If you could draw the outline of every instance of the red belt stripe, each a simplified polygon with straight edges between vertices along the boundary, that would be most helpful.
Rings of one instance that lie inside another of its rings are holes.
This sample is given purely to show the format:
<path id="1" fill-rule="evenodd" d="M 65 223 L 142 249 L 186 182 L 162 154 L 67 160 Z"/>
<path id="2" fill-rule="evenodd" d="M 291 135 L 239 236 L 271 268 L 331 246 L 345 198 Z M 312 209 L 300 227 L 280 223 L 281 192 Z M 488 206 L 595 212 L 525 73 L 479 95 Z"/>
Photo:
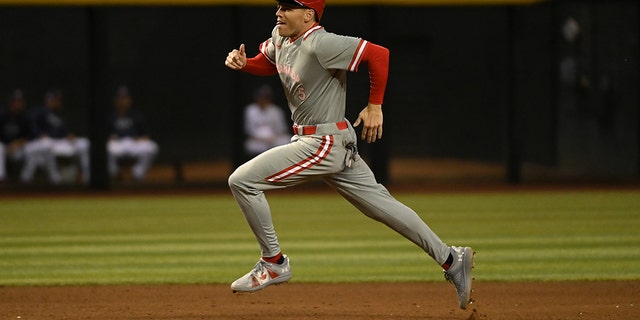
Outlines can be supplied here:
<path id="1" fill-rule="evenodd" d="M 317 130 L 317 126 L 313 125 L 305 125 L 301 126 L 297 125 L 293 125 L 293 128 L 294 134 L 300 134 L 299 129 L 302 128 L 302 135 L 311 135 L 316 134 Z M 336 122 L 335 124 L 339 131 L 340 130 L 344 130 L 348 128 L 348 124 L 347 121 Z"/>
<path id="2" fill-rule="evenodd" d="M 266 178 L 265 180 L 269 182 L 278 182 L 301 172 L 323 161 L 328 155 L 331 150 L 334 143 L 334 137 L 331 135 L 323 136 L 323 140 L 319 148 L 314 154 L 299 162 L 273 175 Z"/>

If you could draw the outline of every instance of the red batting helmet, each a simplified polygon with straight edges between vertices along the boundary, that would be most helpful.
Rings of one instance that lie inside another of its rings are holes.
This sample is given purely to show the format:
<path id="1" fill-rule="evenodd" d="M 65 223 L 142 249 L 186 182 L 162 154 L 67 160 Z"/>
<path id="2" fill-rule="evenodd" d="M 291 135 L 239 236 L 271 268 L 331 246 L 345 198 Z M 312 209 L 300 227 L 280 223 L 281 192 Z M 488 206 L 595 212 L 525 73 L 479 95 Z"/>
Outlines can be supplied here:
<path id="1" fill-rule="evenodd" d="M 322 16 L 324 10 L 325 4 L 325 0 L 276 0 L 277 2 L 293 6 L 308 8 L 313 9 L 316 13 L 318 17 L 318 20 L 320 20 Z"/>

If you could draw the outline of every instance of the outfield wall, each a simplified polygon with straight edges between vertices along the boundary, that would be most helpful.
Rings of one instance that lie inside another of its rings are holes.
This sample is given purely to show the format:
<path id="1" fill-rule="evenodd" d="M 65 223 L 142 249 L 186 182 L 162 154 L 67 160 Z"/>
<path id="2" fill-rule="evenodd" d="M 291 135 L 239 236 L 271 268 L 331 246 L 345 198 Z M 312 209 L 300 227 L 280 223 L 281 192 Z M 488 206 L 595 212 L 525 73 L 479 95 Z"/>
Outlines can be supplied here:
<path id="1" fill-rule="evenodd" d="M 447 157 L 505 163 L 513 154 L 524 162 L 613 176 L 637 176 L 639 163 L 638 66 L 638 4 L 634 1 L 593 2 L 562 1 L 510 7 L 506 5 L 395 5 L 329 6 L 322 24 L 331 32 L 360 36 L 391 48 L 391 71 L 385 106 L 385 139 L 375 149 L 362 147 L 382 164 L 387 157 Z M 223 63 L 228 51 L 244 41 L 250 55 L 257 54 L 257 44 L 266 38 L 274 24 L 274 8 L 269 6 L 200 5 L 196 6 L 103 6 L 107 21 L 109 74 L 107 81 L 111 93 L 120 83 L 130 86 L 137 107 L 148 115 L 152 136 L 161 144 L 160 162 L 231 159 L 237 156 L 242 142 L 241 108 L 249 102 L 252 90 L 264 82 L 278 86 L 277 79 L 252 77 L 227 70 Z M 59 87 L 66 95 L 66 113 L 71 127 L 81 134 L 88 134 L 89 10 L 83 6 L 5 6 L 0 6 L 0 95 L 4 96 L 17 87 L 25 89 L 29 105 L 39 104 L 46 88 Z M 365 69 L 358 74 L 350 74 L 349 118 L 353 119 L 366 101 L 368 88 Z M 576 41 L 568 41 L 561 31 L 571 17 L 578 23 L 581 32 Z M 284 106 L 283 98 L 279 96 L 277 102 Z"/>

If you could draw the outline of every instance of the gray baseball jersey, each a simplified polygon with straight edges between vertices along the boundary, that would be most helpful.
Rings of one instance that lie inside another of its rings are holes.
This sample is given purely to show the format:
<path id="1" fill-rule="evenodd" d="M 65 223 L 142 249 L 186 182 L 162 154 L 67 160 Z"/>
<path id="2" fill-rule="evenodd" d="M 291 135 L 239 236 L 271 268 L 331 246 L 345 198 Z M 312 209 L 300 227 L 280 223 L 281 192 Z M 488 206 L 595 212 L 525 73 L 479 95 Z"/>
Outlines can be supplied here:
<path id="1" fill-rule="evenodd" d="M 343 36 L 327 32 L 319 25 L 312 28 L 293 42 L 288 38 L 280 36 L 276 27 L 272 32 L 272 37 L 260 45 L 260 51 L 276 66 L 282 82 L 292 115 L 294 123 L 302 125 L 328 123 L 342 121 L 345 113 L 346 105 L 346 70 L 355 71 L 360 61 L 359 56 L 368 42 L 358 38 Z"/>

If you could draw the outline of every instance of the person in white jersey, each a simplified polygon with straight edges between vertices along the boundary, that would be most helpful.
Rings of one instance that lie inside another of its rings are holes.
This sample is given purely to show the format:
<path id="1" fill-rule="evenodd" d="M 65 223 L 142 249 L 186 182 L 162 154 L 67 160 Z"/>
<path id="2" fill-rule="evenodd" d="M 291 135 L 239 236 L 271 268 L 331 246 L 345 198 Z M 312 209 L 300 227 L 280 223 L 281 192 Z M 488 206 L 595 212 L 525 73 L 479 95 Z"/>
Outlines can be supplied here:
<path id="1" fill-rule="evenodd" d="M 383 136 L 383 121 L 382 104 L 388 76 L 390 50 L 360 38 L 337 35 L 326 31 L 319 23 L 325 7 L 325 0 L 282 0 L 277 2 L 276 25 L 269 38 L 259 46 L 260 52 L 252 58 L 247 58 L 244 43 L 230 52 L 224 62 L 228 68 L 262 76 L 279 75 L 292 114 L 294 136 L 291 143 L 268 150 L 236 169 L 229 178 L 229 186 L 260 246 L 262 256 L 252 270 L 232 283 L 231 287 L 234 292 L 251 292 L 276 284 L 288 281 L 292 276 L 289 258 L 283 254 L 273 225 L 271 212 L 263 191 L 289 187 L 317 178 L 323 180 L 367 216 L 388 226 L 421 248 L 444 269 L 445 277 L 455 285 L 460 308 L 466 309 L 471 302 L 472 273 L 474 252 L 470 247 L 447 246 L 414 211 L 395 199 L 384 186 L 378 183 L 369 167 L 358 155 L 356 144 L 357 137 L 354 127 L 362 125 L 361 138 L 370 144 Z M 345 118 L 346 98 L 346 73 L 357 71 L 362 63 L 368 64 L 370 80 L 370 92 L 368 104 L 359 114 L 353 125 Z"/>
<path id="2" fill-rule="evenodd" d="M 289 143 L 291 138 L 290 129 L 287 129 L 286 119 L 283 110 L 278 106 L 273 103 L 273 97 L 272 88 L 268 85 L 262 85 L 253 93 L 254 101 L 245 107 L 244 120 L 244 128 L 247 138 L 245 141 L 245 153 L 251 158 L 273 147 Z"/>

